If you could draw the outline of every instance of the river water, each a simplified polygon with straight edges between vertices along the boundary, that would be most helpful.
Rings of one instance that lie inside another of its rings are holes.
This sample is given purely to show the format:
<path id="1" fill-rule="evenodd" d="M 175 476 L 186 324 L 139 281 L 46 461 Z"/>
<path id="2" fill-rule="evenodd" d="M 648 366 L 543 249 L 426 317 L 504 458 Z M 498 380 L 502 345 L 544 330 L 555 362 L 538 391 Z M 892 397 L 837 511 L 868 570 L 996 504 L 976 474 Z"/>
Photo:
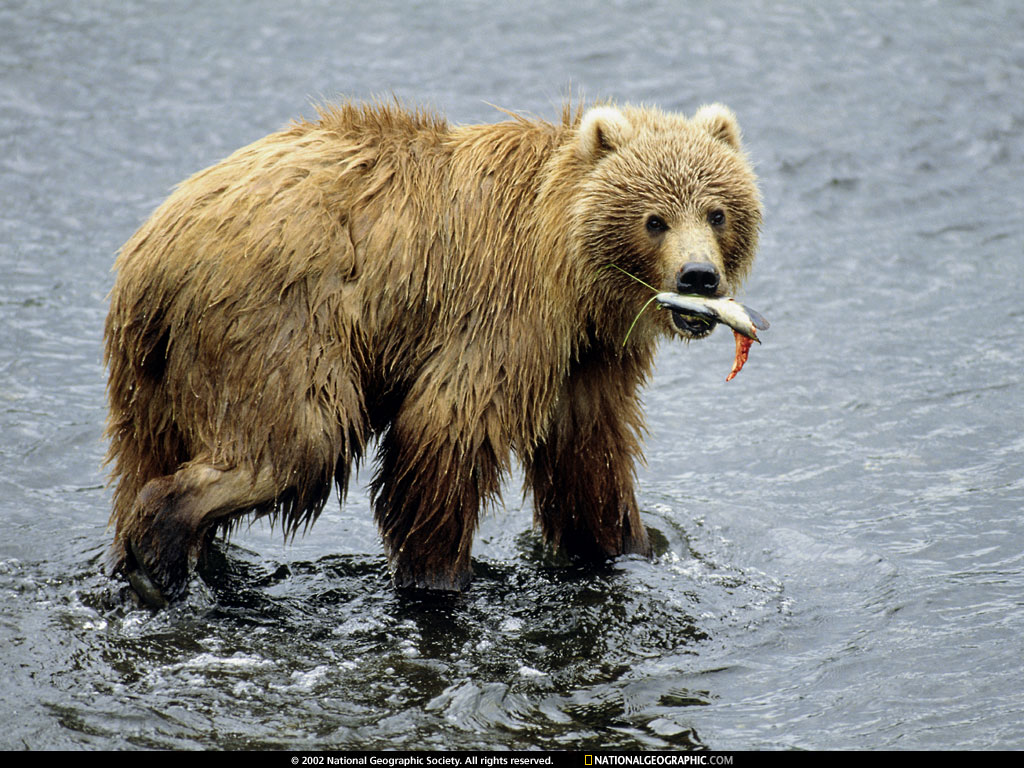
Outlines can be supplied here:
<path id="1" fill-rule="evenodd" d="M 1024 749 L 1024 334 L 1024 6 L 1012 0 L 988 2 L 617 2 L 407 3 L 263 2 L 74 2 L 0 2 L 0 696 L 1 748 L 407 748 Z M 638 497 L 661 554 L 652 562 L 627 558 L 595 573 L 546 558 L 514 481 L 477 538 L 473 588 L 460 598 L 412 599 L 392 592 L 362 483 L 343 509 L 332 502 L 311 533 L 289 545 L 259 524 L 232 537 L 221 568 L 183 604 L 157 614 L 130 608 L 99 572 L 110 500 L 102 467 L 104 403 L 101 335 L 114 253 L 176 182 L 338 94 L 361 98 L 391 94 L 465 122 L 501 120 L 490 104 L 554 118 L 567 94 L 655 104 L 686 112 L 717 99 L 735 108 L 762 182 L 767 214 L 759 262 L 743 296 L 773 321 L 740 377 L 725 385 L 734 343 L 722 330 L 700 344 L 663 346 L 646 402 L 651 429 Z"/>

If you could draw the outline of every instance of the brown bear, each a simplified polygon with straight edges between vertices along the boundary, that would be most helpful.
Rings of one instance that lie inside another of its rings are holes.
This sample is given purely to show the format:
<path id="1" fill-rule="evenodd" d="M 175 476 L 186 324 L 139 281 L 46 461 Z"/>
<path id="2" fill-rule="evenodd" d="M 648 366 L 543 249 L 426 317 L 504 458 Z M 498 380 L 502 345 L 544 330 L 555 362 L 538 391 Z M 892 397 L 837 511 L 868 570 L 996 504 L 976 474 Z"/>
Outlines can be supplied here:
<path id="1" fill-rule="evenodd" d="M 634 469 L 644 425 L 639 397 L 660 336 L 698 338 L 711 329 L 678 313 L 647 311 L 632 325 L 654 289 L 720 296 L 734 291 L 754 260 L 761 215 L 760 198 L 734 115 L 720 104 L 701 108 L 692 119 L 650 108 L 601 105 L 585 110 L 566 107 L 558 124 L 517 116 L 499 124 L 451 126 L 441 117 L 388 104 L 321 107 L 317 121 L 300 120 L 184 181 L 121 250 L 105 330 L 105 361 L 109 369 L 109 456 L 116 481 L 108 571 L 125 575 L 144 601 L 157 605 L 181 596 L 209 538 L 247 513 L 276 515 L 288 536 L 314 522 L 335 484 L 343 498 L 353 464 L 361 459 L 372 437 L 380 439 L 371 499 L 396 586 L 459 591 L 469 580 L 471 544 L 481 508 L 494 498 L 514 456 L 521 464 L 534 500 L 536 521 L 546 541 L 575 559 L 592 560 L 651 551 L 634 494 Z"/>

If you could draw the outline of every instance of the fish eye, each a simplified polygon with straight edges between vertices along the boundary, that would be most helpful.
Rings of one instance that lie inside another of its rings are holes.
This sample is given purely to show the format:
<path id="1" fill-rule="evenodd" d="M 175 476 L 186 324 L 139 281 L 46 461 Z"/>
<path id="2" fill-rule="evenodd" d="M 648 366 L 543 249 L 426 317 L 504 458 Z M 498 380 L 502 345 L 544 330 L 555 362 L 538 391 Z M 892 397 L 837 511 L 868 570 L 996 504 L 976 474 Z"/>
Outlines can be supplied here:
<path id="1" fill-rule="evenodd" d="M 650 215 L 645 222 L 645 226 L 649 234 L 653 235 L 660 234 L 668 230 L 669 228 L 666 222 L 660 217 L 656 215 Z"/>
<path id="2" fill-rule="evenodd" d="M 712 227 L 719 228 L 725 225 L 726 219 L 726 213 L 721 209 L 713 209 L 707 215 L 707 221 Z"/>

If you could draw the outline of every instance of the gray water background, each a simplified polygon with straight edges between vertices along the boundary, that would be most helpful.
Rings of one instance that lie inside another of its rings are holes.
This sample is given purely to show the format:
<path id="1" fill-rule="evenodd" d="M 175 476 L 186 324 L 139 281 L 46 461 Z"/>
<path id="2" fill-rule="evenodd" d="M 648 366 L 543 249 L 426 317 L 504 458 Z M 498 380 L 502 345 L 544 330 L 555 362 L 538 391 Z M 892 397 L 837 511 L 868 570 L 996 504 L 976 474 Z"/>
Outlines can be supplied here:
<path id="1" fill-rule="evenodd" d="M 461 748 L 1024 749 L 1023 291 L 1024 271 L 1024 6 L 1016 2 L 743 2 L 531 3 L 142 2 L 3 2 L 0 14 L 0 748 Z M 260 524 L 233 537 L 218 574 L 183 605 L 155 615 L 129 607 L 99 572 L 110 498 L 101 466 L 104 389 L 100 339 L 115 252 L 178 181 L 330 98 L 392 95 L 464 122 L 500 120 L 490 103 L 554 119 L 567 95 L 650 103 L 687 113 L 714 99 L 734 107 L 762 182 L 767 214 L 759 262 L 743 296 L 774 323 L 740 377 L 726 385 L 733 339 L 721 330 L 699 345 L 665 344 L 646 401 L 651 431 L 638 496 L 662 552 L 654 563 L 628 558 L 596 572 L 565 567 L 543 555 L 515 481 L 485 523 L 475 549 L 476 579 L 467 595 L 446 600 L 403 599 L 391 590 L 362 484 L 342 510 L 332 502 L 310 534 L 288 545 Z"/>

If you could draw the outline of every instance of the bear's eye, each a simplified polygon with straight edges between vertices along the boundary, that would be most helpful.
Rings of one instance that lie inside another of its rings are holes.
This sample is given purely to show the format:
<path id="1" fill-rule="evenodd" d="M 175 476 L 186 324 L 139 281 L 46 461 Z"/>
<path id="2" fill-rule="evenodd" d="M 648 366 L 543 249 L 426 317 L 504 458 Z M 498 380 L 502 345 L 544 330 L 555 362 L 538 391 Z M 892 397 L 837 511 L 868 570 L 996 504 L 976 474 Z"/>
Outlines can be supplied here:
<path id="1" fill-rule="evenodd" d="M 668 230 L 669 228 L 666 222 L 661 217 L 654 215 L 652 215 L 647 218 L 645 225 L 648 232 L 653 235 L 662 233 Z"/>
<path id="2" fill-rule="evenodd" d="M 707 214 L 708 223 L 713 227 L 718 228 L 724 226 L 726 219 L 726 213 L 721 209 L 714 209 Z"/>

